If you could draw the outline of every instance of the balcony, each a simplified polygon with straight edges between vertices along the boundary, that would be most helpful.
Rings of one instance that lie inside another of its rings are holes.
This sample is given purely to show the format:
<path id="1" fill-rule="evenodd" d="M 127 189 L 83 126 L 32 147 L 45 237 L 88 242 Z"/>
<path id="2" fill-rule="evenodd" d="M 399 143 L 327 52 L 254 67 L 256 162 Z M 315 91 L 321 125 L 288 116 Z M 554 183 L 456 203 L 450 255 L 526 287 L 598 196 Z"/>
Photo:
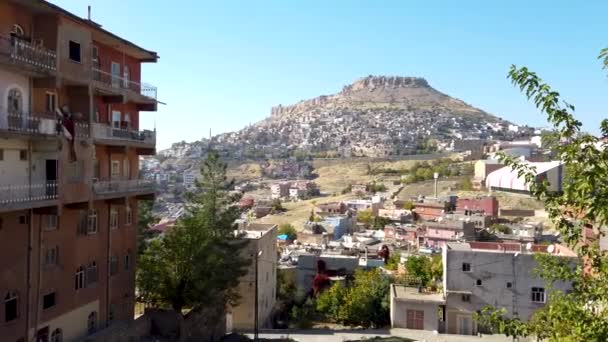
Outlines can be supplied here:
<path id="1" fill-rule="evenodd" d="M 123 180 L 97 181 L 93 183 L 93 190 L 98 200 L 99 199 L 107 199 L 116 197 L 146 195 L 154 195 L 156 187 L 154 181 L 139 179 L 133 179 L 131 180 Z"/>
<path id="2" fill-rule="evenodd" d="M 49 181 L 42 183 L 19 185 L 0 185 L 0 211 L 9 211 L 30 208 L 36 208 L 55 205 L 58 197 L 57 183 L 53 181 Z"/>
<path id="3" fill-rule="evenodd" d="M 125 145 L 130 146 L 143 148 L 154 149 L 156 142 L 156 131 L 145 130 L 141 131 L 116 128 L 106 124 L 94 123 L 93 126 L 93 138 L 99 142 L 110 145 L 125 146 Z"/>
<path id="4" fill-rule="evenodd" d="M 26 71 L 32 75 L 40 74 L 45 75 L 56 71 L 57 67 L 57 60 L 55 52 L 44 47 L 16 37 L 9 37 L 0 35 L 0 62 L 10 66 L 15 66 L 21 71 Z"/>
<path id="5" fill-rule="evenodd" d="M 93 78 L 93 83 L 100 91 L 110 94 L 119 94 L 125 96 L 128 100 L 138 104 L 141 110 L 156 111 L 157 91 L 157 87 L 148 84 L 140 83 L 130 80 L 119 75 L 109 73 L 98 68 L 93 68 L 92 72 Z"/>
<path id="6" fill-rule="evenodd" d="M 4 113 L 0 112 L 0 135 L 9 137 L 13 136 L 15 137 L 24 136 L 43 139 L 48 138 L 55 138 L 62 134 L 62 127 L 60 121 L 51 114 L 46 114 L 36 115 L 20 113 Z M 76 138 L 89 138 L 89 127 L 88 123 L 81 121 L 75 121 L 74 125 Z"/>

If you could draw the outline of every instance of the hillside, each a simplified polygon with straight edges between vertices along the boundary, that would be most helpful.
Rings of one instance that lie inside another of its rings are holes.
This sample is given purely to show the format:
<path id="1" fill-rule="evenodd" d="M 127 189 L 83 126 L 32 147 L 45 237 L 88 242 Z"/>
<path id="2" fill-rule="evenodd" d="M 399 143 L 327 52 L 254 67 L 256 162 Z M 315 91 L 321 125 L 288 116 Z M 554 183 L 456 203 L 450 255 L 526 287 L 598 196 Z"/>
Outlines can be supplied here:
<path id="1" fill-rule="evenodd" d="M 213 144 L 227 155 L 237 157 L 286 157 L 298 152 L 322 156 L 362 156 L 377 157 L 410 154 L 434 149 L 438 145 L 447 146 L 452 140 L 467 138 L 484 138 L 504 134 L 509 123 L 435 89 L 424 78 L 375 76 L 368 76 L 343 87 L 341 91 L 332 95 L 325 95 L 286 106 L 280 105 L 273 107 L 268 118 L 239 131 L 220 135 L 213 138 Z"/>

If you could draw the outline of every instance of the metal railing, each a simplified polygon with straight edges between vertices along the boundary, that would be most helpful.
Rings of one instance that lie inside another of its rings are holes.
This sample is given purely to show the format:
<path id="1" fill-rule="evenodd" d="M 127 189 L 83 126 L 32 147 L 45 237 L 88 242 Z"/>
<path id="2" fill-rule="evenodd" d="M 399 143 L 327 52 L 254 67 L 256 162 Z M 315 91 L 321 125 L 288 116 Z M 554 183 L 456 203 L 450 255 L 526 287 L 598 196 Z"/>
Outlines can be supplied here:
<path id="1" fill-rule="evenodd" d="M 4 131 L 34 135 L 45 135 L 47 136 L 62 135 L 62 128 L 60 120 L 56 118 L 49 118 L 48 115 L 39 116 L 21 113 L 6 113 L 0 112 L 0 131 Z M 79 121 L 75 121 L 74 124 L 75 134 L 77 138 L 89 138 L 89 125 L 87 122 Z"/>
<path id="2" fill-rule="evenodd" d="M 156 131 L 145 130 L 141 131 L 135 130 L 119 129 L 106 124 L 94 123 L 93 126 L 93 137 L 97 139 L 106 139 L 126 141 L 131 141 L 138 142 L 151 145 L 155 145 L 156 141 Z"/>
<path id="3" fill-rule="evenodd" d="M 155 192 L 155 184 L 153 181 L 140 179 L 134 179 L 132 180 L 121 180 L 101 181 L 97 181 L 93 183 L 93 191 L 97 194 L 127 193 L 130 192 Z"/>
<path id="4" fill-rule="evenodd" d="M 57 135 L 60 131 L 60 127 L 57 119 L 53 119 L 20 113 L 4 113 L 0 112 L 0 130 L 19 133 L 43 135 Z"/>
<path id="5" fill-rule="evenodd" d="M 125 90 L 143 96 L 152 100 L 157 100 L 157 87 L 148 84 L 135 82 L 119 75 L 109 73 L 93 66 L 92 70 L 93 80 L 104 84 L 107 86 L 120 90 Z"/>
<path id="6" fill-rule="evenodd" d="M 0 204 L 6 205 L 9 204 L 15 204 L 36 201 L 44 201 L 56 199 L 58 195 L 57 188 L 57 184 L 54 180 L 46 183 L 26 185 L 0 185 Z"/>
<path id="7" fill-rule="evenodd" d="M 8 56 L 14 61 L 30 65 L 39 68 L 51 71 L 55 71 L 57 67 L 57 58 L 55 52 L 42 46 L 33 44 L 25 40 L 15 37 L 9 37 L 0 35 L 0 54 Z"/>

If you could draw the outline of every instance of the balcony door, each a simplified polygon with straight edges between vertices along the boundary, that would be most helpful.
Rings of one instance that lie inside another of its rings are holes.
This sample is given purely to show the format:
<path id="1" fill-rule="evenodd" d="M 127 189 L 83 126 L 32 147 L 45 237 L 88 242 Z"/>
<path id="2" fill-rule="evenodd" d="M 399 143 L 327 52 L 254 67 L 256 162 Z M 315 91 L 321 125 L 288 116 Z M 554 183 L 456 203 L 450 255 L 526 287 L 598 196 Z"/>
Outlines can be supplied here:
<path id="1" fill-rule="evenodd" d="M 117 88 L 120 87 L 120 64 L 115 62 L 112 62 L 111 65 L 111 72 L 112 82 L 112 86 Z"/>
<path id="2" fill-rule="evenodd" d="M 115 129 L 120 129 L 121 127 L 121 112 L 119 111 L 112 111 L 112 127 Z"/>
<path id="3" fill-rule="evenodd" d="M 46 196 L 55 196 L 57 193 L 57 174 L 58 164 L 57 160 L 46 160 L 45 166 L 46 188 Z"/>

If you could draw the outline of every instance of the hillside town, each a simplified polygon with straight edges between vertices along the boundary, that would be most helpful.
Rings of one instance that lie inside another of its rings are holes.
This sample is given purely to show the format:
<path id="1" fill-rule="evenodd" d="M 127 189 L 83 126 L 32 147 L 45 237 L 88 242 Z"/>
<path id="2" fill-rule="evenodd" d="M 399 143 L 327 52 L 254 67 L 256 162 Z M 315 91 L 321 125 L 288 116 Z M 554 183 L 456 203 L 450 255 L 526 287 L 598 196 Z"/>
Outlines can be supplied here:
<path id="1" fill-rule="evenodd" d="M 291 48 L 285 41 L 269 46 L 259 43 L 262 28 L 226 15 L 213 25 L 207 23 L 218 10 L 192 2 L 190 12 L 175 17 L 163 3 L 123 4 L 120 12 L 106 2 L 86 7 L 86 15 L 73 13 L 74 2 L 37 0 L 0 0 L 0 251 L 0 342 L 145 342 L 348 341 L 407 342 L 608 341 L 608 237 L 608 182 L 608 119 L 592 131 L 574 116 L 575 109 L 528 67 L 512 65 L 506 77 L 547 118 L 548 128 L 510 122 L 437 90 L 423 77 L 371 75 L 356 79 L 336 93 L 271 108 L 269 117 L 236 130 L 224 128 L 197 141 L 170 142 L 193 137 L 169 132 L 178 126 L 149 116 L 170 112 L 172 121 L 186 105 L 184 81 L 196 81 L 201 102 L 224 95 L 218 108 L 227 108 L 226 100 L 243 103 L 247 112 L 259 105 L 245 95 L 261 96 L 271 82 L 243 90 L 235 81 L 204 86 L 208 74 L 223 79 L 228 69 L 240 76 L 232 57 L 261 64 L 255 49 L 239 49 L 250 38 L 266 59 Z M 159 45 L 173 62 L 178 59 L 188 71 L 198 67 L 195 79 L 175 66 L 157 73 L 158 53 L 128 40 L 132 38 Z M 255 3 L 273 21 L 248 10 L 244 2 L 228 11 L 269 25 L 274 32 L 283 16 Z M 166 92 L 177 110 L 158 96 L 158 87 L 142 82 L 145 76 L 157 77 L 175 89 Z M 487 96 L 474 76 L 457 87 L 461 95 L 471 91 Z M 274 88 L 261 104 L 295 96 L 272 82 Z M 166 38 L 146 21 L 160 14 L 167 21 Z M 207 131 L 210 108 L 190 123 L 200 132 Z M 346 30 L 323 30 L 342 39 L 361 27 L 340 22 Z M 278 80 L 283 67 L 272 61 L 263 77 Z M 127 18 L 146 30 L 125 29 L 114 22 Z M 413 26 L 414 18 L 387 21 L 388 27 Z M 349 73 L 333 75 L 340 79 L 358 69 L 341 56 Z M 282 62 L 308 70 L 293 55 Z M 200 19 L 200 24 L 183 31 L 187 18 Z M 608 69 L 608 48 L 600 51 L 599 60 Z M 198 47 L 183 47 L 194 32 Z M 369 41 L 357 31 L 355 48 Z M 406 65 L 385 63 L 387 68 L 403 71 Z M 236 34 L 239 45 L 226 39 L 222 34 Z M 300 7 L 318 18 L 318 8 Z M 196 64 L 184 59 L 184 52 L 197 57 Z M 315 33 L 314 44 L 325 45 Z M 400 50 L 399 59 L 412 57 Z M 213 27 L 211 34 L 197 26 Z"/>

